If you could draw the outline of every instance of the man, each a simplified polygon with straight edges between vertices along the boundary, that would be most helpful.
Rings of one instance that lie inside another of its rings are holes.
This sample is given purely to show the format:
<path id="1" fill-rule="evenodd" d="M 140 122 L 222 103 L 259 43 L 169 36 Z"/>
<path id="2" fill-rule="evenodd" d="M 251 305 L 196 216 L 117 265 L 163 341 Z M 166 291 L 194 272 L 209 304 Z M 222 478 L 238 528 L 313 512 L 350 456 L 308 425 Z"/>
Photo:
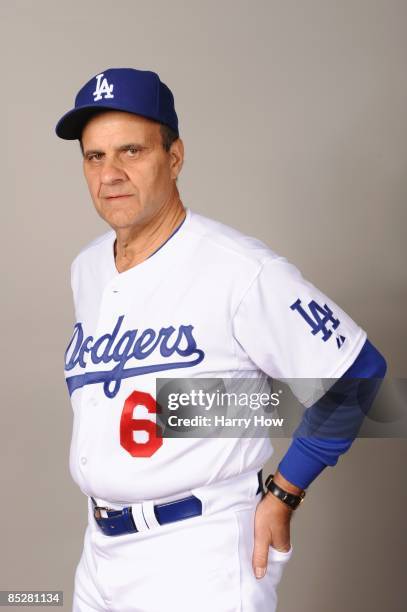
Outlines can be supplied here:
<path id="1" fill-rule="evenodd" d="M 276 588 L 291 554 L 290 521 L 307 488 L 327 465 L 334 465 L 353 439 L 295 437 L 276 474 L 266 481 L 267 493 L 263 493 L 260 471 L 273 452 L 269 438 L 163 438 L 156 426 L 156 377 L 272 377 L 278 379 L 384 377 L 385 361 L 347 314 L 303 278 L 297 269 L 261 242 L 184 207 L 176 184 L 185 158 L 172 93 L 154 72 L 129 69 L 108 69 L 94 77 L 79 90 L 74 107 L 59 122 L 55 131 L 63 139 L 79 139 L 83 155 L 83 169 L 95 209 L 111 229 L 84 247 L 72 263 L 71 280 L 77 321 L 65 354 L 65 373 L 74 413 L 70 466 L 73 478 L 88 497 L 89 519 L 82 556 L 75 574 L 74 612 L 116 610 L 121 612 L 196 611 L 276 611 Z M 317 405 L 323 391 L 303 403 Z"/>

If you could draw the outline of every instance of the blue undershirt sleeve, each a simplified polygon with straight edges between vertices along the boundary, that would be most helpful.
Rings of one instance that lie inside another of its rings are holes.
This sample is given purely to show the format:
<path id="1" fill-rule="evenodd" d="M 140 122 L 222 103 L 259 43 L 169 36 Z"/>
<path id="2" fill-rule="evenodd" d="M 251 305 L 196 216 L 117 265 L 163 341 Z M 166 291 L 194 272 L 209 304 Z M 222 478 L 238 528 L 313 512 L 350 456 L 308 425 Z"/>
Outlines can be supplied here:
<path id="1" fill-rule="evenodd" d="M 328 466 L 335 466 L 340 456 L 350 448 L 357 434 L 354 430 L 351 435 L 344 437 L 329 437 L 329 429 L 325 431 L 323 437 L 301 436 L 301 432 L 306 429 L 305 425 L 312 421 L 313 416 L 323 411 L 328 397 L 340 398 L 336 406 L 346 411 L 347 406 L 351 408 L 357 405 L 362 416 L 367 413 L 371 406 L 386 372 L 387 366 L 385 359 L 367 338 L 357 358 L 333 387 L 334 392 L 329 391 L 319 400 L 305 411 L 302 421 L 294 433 L 291 445 L 278 466 L 279 471 L 288 481 L 305 490 L 317 476 Z M 376 379 L 368 388 L 368 392 L 360 393 L 361 379 L 371 379 Z M 340 384 L 340 393 L 335 393 L 335 387 Z"/>

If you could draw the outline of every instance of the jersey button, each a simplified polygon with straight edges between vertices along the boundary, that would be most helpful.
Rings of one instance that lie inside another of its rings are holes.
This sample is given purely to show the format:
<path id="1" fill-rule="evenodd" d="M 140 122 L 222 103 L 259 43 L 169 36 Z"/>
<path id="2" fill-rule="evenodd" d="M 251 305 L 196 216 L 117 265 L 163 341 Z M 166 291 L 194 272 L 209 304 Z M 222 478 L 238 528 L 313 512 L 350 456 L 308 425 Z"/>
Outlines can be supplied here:
<path id="1" fill-rule="evenodd" d="M 98 404 L 98 400 L 96 398 L 92 396 L 93 397 L 90 397 L 89 401 L 91 405 L 96 406 Z"/>
<path id="2" fill-rule="evenodd" d="M 81 464 L 84 465 L 87 463 L 87 458 L 84 456 L 83 455 L 80 459 Z"/>

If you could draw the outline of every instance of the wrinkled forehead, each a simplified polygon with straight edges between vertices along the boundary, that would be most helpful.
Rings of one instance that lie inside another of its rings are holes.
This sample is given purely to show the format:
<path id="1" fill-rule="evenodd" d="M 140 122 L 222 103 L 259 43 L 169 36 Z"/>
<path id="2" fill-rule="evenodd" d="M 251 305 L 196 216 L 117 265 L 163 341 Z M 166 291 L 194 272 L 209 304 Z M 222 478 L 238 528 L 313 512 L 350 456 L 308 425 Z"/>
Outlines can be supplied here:
<path id="1" fill-rule="evenodd" d="M 157 143 L 161 142 L 161 137 L 160 124 L 143 116 L 122 111 L 110 110 L 100 110 L 92 115 L 86 122 L 82 131 L 81 138 L 82 144 L 91 145 L 96 145 L 98 142 L 107 145 L 123 144 L 123 139 L 128 143 L 140 141 L 140 142 Z"/>

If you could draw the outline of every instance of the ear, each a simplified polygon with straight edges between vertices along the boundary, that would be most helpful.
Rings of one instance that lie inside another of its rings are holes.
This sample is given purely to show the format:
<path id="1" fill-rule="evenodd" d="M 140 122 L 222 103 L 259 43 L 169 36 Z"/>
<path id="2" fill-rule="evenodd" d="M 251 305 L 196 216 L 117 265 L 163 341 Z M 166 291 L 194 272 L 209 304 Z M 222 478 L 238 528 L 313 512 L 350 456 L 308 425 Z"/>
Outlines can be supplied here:
<path id="1" fill-rule="evenodd" d="M 176 180 L 182 168 L 184 159 L 184 148 L 183 141 L 179 138 L 173 142 L 169 150 L 170 162 L 171 178 Z"/>

